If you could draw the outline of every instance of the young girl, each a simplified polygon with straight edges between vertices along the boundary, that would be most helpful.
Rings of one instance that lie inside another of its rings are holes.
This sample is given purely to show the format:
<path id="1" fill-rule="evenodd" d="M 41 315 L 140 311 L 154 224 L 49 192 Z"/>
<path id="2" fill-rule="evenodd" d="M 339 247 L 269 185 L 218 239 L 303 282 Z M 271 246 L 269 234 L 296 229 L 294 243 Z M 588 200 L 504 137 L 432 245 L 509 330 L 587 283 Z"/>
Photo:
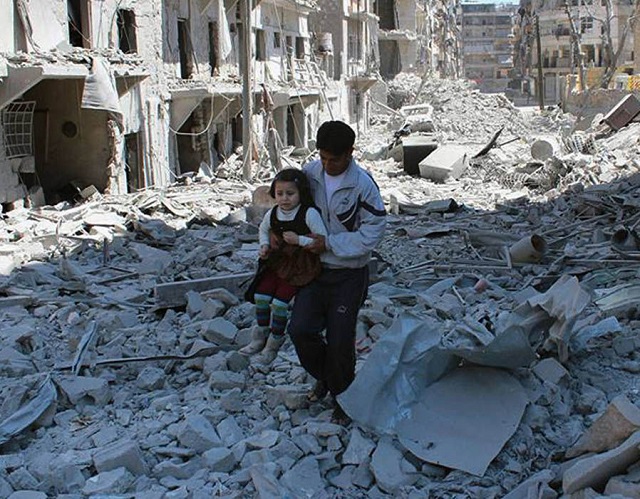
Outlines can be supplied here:
<path id="1" fill-rule="evenodd" d="M 251 343 L 239 350 L 246 355 L 261 352 L 257 362 L 268 365 L 272 363 L 285 339 L 285 333 L 289 303 L 295 295 L 299 287 L 306 285 L 320 274 L 321 268 L 319 256 L 303 248 L 315 240 L 308 234 L 327 236 L 327 232 L 319 212 L 314 206 L 308 180 L 302 171 L 295 169 L 284 169 L 276 175 L 270 187 L 270 194 L 277 204 L 265 214 L 259 229 L 259 250 L 260 266 L 254 282 L 255 292 L 247 298 L 256 304 L 256 317 L 258 326 L 253 330 Z"/>

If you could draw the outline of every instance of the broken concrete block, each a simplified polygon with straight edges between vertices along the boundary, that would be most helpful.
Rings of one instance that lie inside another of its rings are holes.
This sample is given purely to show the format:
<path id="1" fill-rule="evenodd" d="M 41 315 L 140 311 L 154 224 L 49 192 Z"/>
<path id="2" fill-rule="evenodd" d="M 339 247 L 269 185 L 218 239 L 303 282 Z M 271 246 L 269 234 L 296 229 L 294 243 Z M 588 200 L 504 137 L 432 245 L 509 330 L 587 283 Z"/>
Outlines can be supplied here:
<path id="1" fill-rule="evenodd" d="M 140 388 L 147 391 L 151 391 L 160 389 L 164 386 L 166 375 L 163 369 L 149 366 L 143 369 L 139 374 L 136 380 L 136 385 Z"/>
<path id="2" fill-rule="evenodd" d="M 276 407 L 279 405 L 284 405 L 287 409 L 292 410 L 300 409 L 308 405 L 307 392 L 301 391 L 299 387 L 287 385 L 279 385 L 277 386 L 268 386 L 266 403 L 271 407 Z"/>
<path id="3" fill-rule="evenodd" d="M 353 487 L 353 480 L 356 467 L 352 465 L 348 466 L 343 466 L 338 474 L 329 477 L 329 481 L 332 485 L 336 487 L 344 490 L 349 489 Z"/>
<path id="4" fill-rule="evenodd" d="M 229 416 L 220 422 L 215 428 L 220 436 L 223 443 L 226 447 L 230 447 L 234 445 L 245 437 L 244 432 L 233 416 Z"/>
<path id="5" fill-rule="evenodd" d="M 209 377 L 209 385 L 210 389 L 223 391 L 235 388 L 244 389 L 246 382 L 245 375 L 242 373 L 237 373 L 229 371 L 222 371 L 218 370 L 211 373 Z"/>
<path id="6" fill-rule="evenodd" d="M 465 171 L 468 165 L 469 152 L 469 148 L 466 146 L 451 144 L 441 146 L 419 163 L 420 176 L 435 182 L 443 182 L 449 178 L 456 179 Z"/>
<path id="7" fill-rule="evenodd" d="M 133 441 L 124 439 L 107 446 L 99 450 L 94 454 L 93 459 L 94 466 L 100 473 L 117 469 L 123 467 L 135 475 L 142 475 L 147 474 L 147 467 L 138 444 Z"/>
<path id="8" fill-rule="evenodd" d="M 379 488 L 390 494 L 396 493 L 401 487 L 413 484 L 417 480 L 418 476 L 405 473 L 401 468 L 403 459 L 402 453 L 393 445 L 389 439 L 385 437 L 380 439 L 371 459 L 371 470 Z"/>
<path id="9" fill-rule="evenodd" d="M 215 288 L 215 289 L 204 291 L 200 294 L 203 298 L 216 300 L 221 302 L 227 307 L 239 305 L 240 301 L 238 297 L 226 289 L 222 288 Z"/>
<path id="10" fill-rule="evenodd" d="M 125 493 L 135 478 L 123 467 L 120 467 L 113 470 L 100 473 L 88 479 L 82 491 L 86 495 L 90 496 L 98 494 L 121 494 Z"/>
<path id="11" fill-rule="evenodd" d="M 80 376 L 63 377 L 58 380 L 58 385 L 63 392 L 72 404 L 93 404 L 101 406 L 107 403 L 111 400 L 111 391 L 108 383 L 105 379 Z"/>
<path id="12" fill-rule="evenodd" d="M 366 460 L 358 465 L 355 470 L 353 474 L 353 484 L 361 488 L 366 489 L 370 489 L 374 481 L 374 477 L 371 471 L 370 465 L 370 461 Z"/>
<path id="13" fill-rule="evenodd" d="M 357 428 L 352 430 L 350 439 L 347 448 L 342 457 L 342 464 L 353 464 L 357 465 L 368 459 L 376 444 L 371 440 L 364 437 Z"/>
<path id="14" fill-rule="evenodd" d="M 182 306 L 186 303 L 186 294 L 189 290 L 201 292 L 222 287 L 239 296 L 241 291 L 239 287 L 253 277 L 253 272 L 247 272 L 245 273 L 226 275 L 194 280 L 173 282 L 160 284 L 156 286 L 155 291 L 156 304 L 158 308 L 166 308 Z"/>
<path id="15" fill-rule="evenodd" d="M 216 317 L 216 318 L 202 322 L 201 334 L 206 340 L 216 344 L 230 344 L 234 342 L 238 329 L 233 323 L 221 317 Z"/>
<path id="16" fill-rule="evenodd" d="M 204 300 L 199 292 L 193 291 L 188 291 L 186 294 L 187 303 L 186 310 L 189 316 L 193 317 L 201 312 L 204 306 Z"/>
<path id="17" fill-rule="evenodd" d="M 256 497 L 263 498 L 274 497 L 285 497 L 289 494 L 280 485 L 276 476 L 276 473 L 266 466 L 253 466 L 248 472 L 251 481 L 256 490 Z"/>
<path id="18" fill-rule="evenodd" d="M 246 439 L 246 442 L 249 448 L 257 449 L 270 448 L 274 446 L 278 441 L 280 437 L 280 432 L 273 430 L 263 430 L 260 434 L 251 436 Z"/>
<path id="19" fill-rule="evenodd" d="M 170 460 L 159 462 L 153 469 L 153 475 L 159 478 L 169 477 L 182 480 L 191 478 L 196 473 L 201 470 L 203 465 L 200 457 L 196 457 L 186 461 L 186 462 Z M 190 448 L 189 451 L 193 452 Z"/>
<path id="20" fill-rule="evenodd" d="M 36 368 L 31 359 L 13 348 L 7 347 L 0 350 L 0 375 L 10 377 L 21 377 L 29 374 L 33 374 L 37 372 Z"/>
<path id="21" fill-rule="evenodd" d="M 318 461 L 315 457 L 307 456 L 301 460 L 290 469 L 284 473 L 281 479 L 281 483 L 287 487 L 294 495 L 307 497 L 311 497 L 318 493 L 322 492 L 325 488 L 324 481 L 321 476 Z"/>
<path id="22" fill-rule="evenodd" d="M 637 432 L 632 435 L 621 445 L 607 452 L 586 458 L 579 461 L 563 473 L 562 481 L 563 491 L 566 493 L 572 493 L 588 487 L 592 487 L 597 489 L 603 487 L 610 478 L 623 472 L 632 464 L 640 459 L 640 432 Z"/>
<path id="23" fill-rule="evenodd" d="M 605 495 L 612 496 L 617 494 L 625 498 L 634 499 L 640 499 L 640 483 L 637 482 L 625 481 L 625 476 L 618 476 L 612 478 L 608 481 L 604 491 Z"/>
<path id="24" fill-rule="evenodd" d="M 203 454 L 203 458 L 208 468 L 213 472 L 228 473 L 236 467 L 238 463 L 232 451 L 227 448 L 222 447 L 218 448 L 214 448 L 210 449 Z"/>
<path id="25" fill-rule="evenodd" d="M 197 452 L 203 452 L 212 448 L 223 446 L 222 442 L 215 429 L 209 421 L 209 420 L 200 414 L 192 414 L 186 418 L 181 430 L 178 435 L 178 439 L 181 445 L 194 449 Z"/>
<path id="26" fill-rule="evenodd" d="M 624 395 L 614 398 L 606 410 L 581 437 L 572 448 L 567 451 L 566 456 L 571 458 L 587 452 L 601 452 L 614 448 L 626 439 L 640 428 L 640 409 L 635 405 Z"/>
<path id="27" fill-rule="evenodd" d="M 539 499 L 554 499 L 557 497 L 557 493 L 547 485 L 554 479 L 555 475 L 551 470 L 543 470 L 530 477 L 519 485 L 504 497 L 503 499 L 527 499 L 530 497 L 535 497 Z"/>
<path id="28" fill-rule="evenodd" d="M 629 94 L 624 97 L 604 116 L 603 121 L 609 125 L 615 131 L 619 130 L 632 121 L 634 117 L 640 113 L 640 100 L 633 94 Z"/>
<path id="29" fill-rule="evenodd" d="M 438 143 L 433 135 L 414 135 L 402 138 L 402 150 L 404 171 L 412 176 L 420 173 L 419 164 L 422 160 L 431 154 L 438 148 Z"/>
<path id="30" fill-rule="evenodd" d="M 38 488 L 38 481 L 25 467 L 21 467 L 10 473 L 7 477 L 14 490 L 34 490 Z"/>
<path id="31" fill-rule="evenodd" d="M 543 381 L 556 385 L 560 382 L 560 380 L 569 374 L 567 370 L 558 361 L 553 358 L 546 358 L 537 363 L 532 369 L 535 374 Z"/>
<path id="32" fill-rule="evenodd" d="M 47 499 L 47 495 L 45 493 L 34 490 L 21 490 L 12 493 L 8 495 L 7 499 Z"/>

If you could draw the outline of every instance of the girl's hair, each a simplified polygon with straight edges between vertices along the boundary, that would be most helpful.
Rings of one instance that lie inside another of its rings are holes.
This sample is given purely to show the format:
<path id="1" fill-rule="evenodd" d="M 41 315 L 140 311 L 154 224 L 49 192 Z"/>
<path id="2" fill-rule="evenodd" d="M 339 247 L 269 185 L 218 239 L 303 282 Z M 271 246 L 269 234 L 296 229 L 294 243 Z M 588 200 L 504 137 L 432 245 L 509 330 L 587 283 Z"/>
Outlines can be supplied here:
<path id="1" fill-rule="evenodd" d="M 315 205 L 312 196 L 309 182 L 305 174 L 300 170 L 293 168 L 286 168 L 288 169 L 281 170 L 274 178 L 271 184 L 269 193 L 271 197 L 275 199 L 275 188 L 277 182 L 293 182 L 296 186 L 298 188 L 300 200 L 300 204 L 307 207 Z"/>

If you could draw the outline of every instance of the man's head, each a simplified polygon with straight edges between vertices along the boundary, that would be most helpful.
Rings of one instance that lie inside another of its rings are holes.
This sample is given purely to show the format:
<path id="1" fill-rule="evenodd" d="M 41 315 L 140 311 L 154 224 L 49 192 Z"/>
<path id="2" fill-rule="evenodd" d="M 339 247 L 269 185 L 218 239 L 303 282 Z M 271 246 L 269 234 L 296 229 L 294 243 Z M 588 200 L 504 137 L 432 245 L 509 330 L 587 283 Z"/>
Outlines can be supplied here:
<path id="1" fill-rule="evenodd" d="M 317 132 L 316 141 L 316 148 L 318 149 L 323 166 L 326 173 L 332 176 L 339 175 L 347 169 L 350 163 L 355 139 L 355 133 L 351 127 L 342 121 L 327 121 L 321 125 Z"/>

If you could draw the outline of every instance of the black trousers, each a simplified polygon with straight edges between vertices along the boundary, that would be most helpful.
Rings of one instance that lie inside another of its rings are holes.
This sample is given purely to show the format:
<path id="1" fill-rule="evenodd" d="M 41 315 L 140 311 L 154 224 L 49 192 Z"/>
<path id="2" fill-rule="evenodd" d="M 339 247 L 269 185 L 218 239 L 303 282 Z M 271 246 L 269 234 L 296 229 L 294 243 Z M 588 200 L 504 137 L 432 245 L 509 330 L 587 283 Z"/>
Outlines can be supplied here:
<path id="1" fill-rule="evenodd" d="M 324 381 L 332 395 L 336 395 L 346 390 L 355 377 L 355 331 L 358 313 L 366 297 L 369 278 L 368 266 L 356 269 L 324 269 L 319 277 L 308 285 L 300 289 L 295 298 L 288 330 L 301 364 L 306 371 L 318 380 Z"/>

